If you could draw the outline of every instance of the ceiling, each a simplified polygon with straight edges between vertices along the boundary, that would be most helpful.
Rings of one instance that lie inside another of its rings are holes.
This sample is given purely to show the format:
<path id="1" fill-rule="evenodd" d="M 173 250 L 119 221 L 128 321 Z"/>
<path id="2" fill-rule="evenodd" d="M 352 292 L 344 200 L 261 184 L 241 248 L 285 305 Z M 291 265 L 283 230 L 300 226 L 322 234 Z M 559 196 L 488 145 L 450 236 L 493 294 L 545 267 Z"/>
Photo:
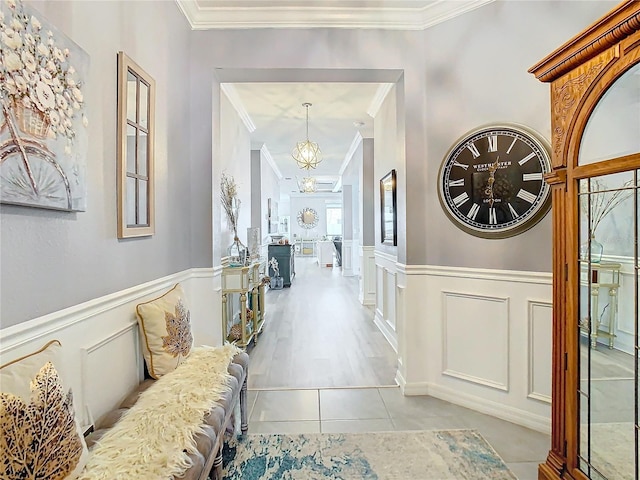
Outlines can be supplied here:
<path id="1" fill-rule="evenodd" d="M 409 30 L 421 30 L 442 22 L 495 0 L 325 0 L 176 0 L 176 1 L 194 29 L 237 28 L 375 28 Z"/>
<path id="2" fill-rule="evenodd" d="M 249 130 L 253 149 L 263 148 L 263 152 L 281 178 L 282 194 L 299 192 L 299 182 L 306 176 L 314 176 L 318 184 L 318 191 L 331 192 L 336 187 L 342 167 L 356 143 L 358 134 L 368 137 L 373 135 L 373 119 L 367 112 L 372 111 L 390 88 L 390 84 L 366 83 L 243 83 L 223 84 L 222 88 Z M 299 168 L 292 156 L 292 152 L 297 142 L 306 140 L 306 109 L 302 106 L 306 102 L 313 104 L 309 109 L 309 139 L 318 144 L 322 153 L 322 160 L 318 167 L 309 171 Z"/>
<path id="3" fill-rule="evenodd" d="M 376 111 L 391 85 L 378 83 L 299 83 L 253 82 L 222 84 L 223 89 L 250 132 L 253 150 L 263 148 L 263 153 L 281 179 L 281 195 L 285 196 L 300 191 L 299 182 L 310 173 L 300 169 L 290 155 L 297 142 L 306 139 L 305 108 L 301 105 L 306 102 L 313 104 L 309 110 L 309 139 L 319 144 L 324 160 L 310 174 L 317 179 L 319 192 L 339 191 L 341 185 L 339 179 L 346 160 L 352 153 L 358 132 L 365 137 L 373 136 L 373 119 L 369 113 Z M 424 29 L 489 3 L 495 0 L 230 0 L 175 0 L 194 29 L 267 28 L 367 28 L 417 30 Z"/>

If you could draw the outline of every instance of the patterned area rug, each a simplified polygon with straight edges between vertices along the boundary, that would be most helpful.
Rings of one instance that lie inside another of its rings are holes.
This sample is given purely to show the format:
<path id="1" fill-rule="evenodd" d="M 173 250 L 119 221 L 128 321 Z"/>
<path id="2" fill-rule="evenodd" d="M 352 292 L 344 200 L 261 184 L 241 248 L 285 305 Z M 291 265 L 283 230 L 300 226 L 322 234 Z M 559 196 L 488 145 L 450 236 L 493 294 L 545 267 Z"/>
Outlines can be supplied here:
<path id="1" fill-rule="evenodd" d="M 349 434 L 247 435 L 234 438 L 225 446 L 223 454 L 224 480 L 280 480 L 313 480 L 317 479 L 364 480 L 510 480 L 516 479 L 498 455 L 476 430 L 447 430 L 443 431 L 392 432 Z"/>

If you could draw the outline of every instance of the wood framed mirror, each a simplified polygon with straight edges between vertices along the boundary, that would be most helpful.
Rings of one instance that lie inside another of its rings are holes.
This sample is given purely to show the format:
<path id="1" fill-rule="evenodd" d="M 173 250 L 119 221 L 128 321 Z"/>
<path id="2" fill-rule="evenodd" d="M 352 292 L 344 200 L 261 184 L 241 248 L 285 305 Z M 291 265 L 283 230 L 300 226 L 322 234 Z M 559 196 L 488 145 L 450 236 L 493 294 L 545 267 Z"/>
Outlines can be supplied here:
<path id="1" fill-rule="evenodd" d="M 154 234 L 154 143 L 155 83 L 152 77 L 133 61 L 123 52 L 118 52 L 118 92 L 117 137 L 118 238 L 149 236 Z"/>

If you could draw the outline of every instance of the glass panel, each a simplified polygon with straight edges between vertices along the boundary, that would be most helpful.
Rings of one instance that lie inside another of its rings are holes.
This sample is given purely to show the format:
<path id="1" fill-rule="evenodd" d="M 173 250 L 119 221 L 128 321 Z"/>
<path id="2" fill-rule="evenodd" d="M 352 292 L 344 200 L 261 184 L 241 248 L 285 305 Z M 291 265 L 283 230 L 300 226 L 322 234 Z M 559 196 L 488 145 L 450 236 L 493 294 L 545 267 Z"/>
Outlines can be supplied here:
<path id="1" fill-rule="evenodd" d="M 583 165 L 640 152 L 640 115 L 638 115 L 638 105 L 640 101 L 640 63 L 633 67 L 617 80 L 611 88 L 603 95 L 591 115 L 585 128 L 579 153 L 578 164 Z"/>
<path id="2" fill-rule="evenodd" d="M 140 101 L 139 120 L 139 124 L 144 128 L 148 128 L 148 106 L 150 101 L 149 96 L 149 90 L 148 86 L 144 82 L 140 82 L 140 96 L 139 103 Z"/>
<path id="3" fill-rule="evenodd" d="M 128 226 L 135 226 L 136 222 L 136 179 L 131 177 L 126 177 L 126 222 Z"/>
<path id="4" fill-rule="evenodd" d="M 583 465 L 582 470 L 586 473 L 588 473 L 588 462 L 590 458 L 588 441 L 589 437 L 588 422 L 588 416 L 589 408 L 588 397 L 584 392 L 579 394 L 580 411 L 579 412 L 580 417 L 579 420 L 579 437 L 580 441 L 578 454 L 582 461 Z M 587 386 L 589 382 L 580 382 L 586 386 Z"/>
<path id="5" fill-rule="evenodd" d="M 136 128 L 131 126 L 132 125 L 127 125 L 126 150 L 126 173 L 135 173 L 136 171 L 135 167 L 136 161 Z"/>
<path id="6" fill-rule="evenodd" d="M 141 130 L 139 132 L 138 155 L 138 174 L 142 176 L 147 176 L 147 165 L 148 161 L 147 157 L 148 139 L 147 133 Z"/>
<path id="7" fill-rule="evenodd" d="M 139 214 L 138 223 L 141 225 L 148 225 L 148 199 L 147 186 L 148 182 L 145 180 L 138 180 L 139 191 L 138 210 L 138 216 Z"/>
<path id="8" fill-rule="evenodd" d="M 588 463 L 581 462 L 583 471 L 593 479 L 635 479 L 637 445 L 635 439 L 636 417 L 636 372 L 635 359 L 638 307 L 636 299 L 637 285 L 635 281 L 637 260 L 636 241 L 638 226 L 634 197 L 638 190 L 633 172 L 629 171 L 580 181 L 580 288 L 579 292 L 580 352 L 580 457 Z"/>
<path id="9" fill-rule="evenodd" d="M 137 79 L 135 75 L 133 75 L 131 71 L 128 71 L 127 80 L 127 95 L 126 99 L 127 113 L 127 120 L 134 122 L 138 121 L 137 120 L 136 115 L 136 108 L 137 90 Z"/>

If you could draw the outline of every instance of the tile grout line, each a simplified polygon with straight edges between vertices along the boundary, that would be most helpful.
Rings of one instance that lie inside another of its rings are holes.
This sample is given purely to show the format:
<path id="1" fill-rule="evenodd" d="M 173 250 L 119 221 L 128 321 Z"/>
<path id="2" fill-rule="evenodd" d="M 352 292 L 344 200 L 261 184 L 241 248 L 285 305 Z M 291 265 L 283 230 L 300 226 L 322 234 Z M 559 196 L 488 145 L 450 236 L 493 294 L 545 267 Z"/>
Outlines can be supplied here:
<path id="1" fill-rule="evenodd" d="M 321 400 L 320 389 L 317 390 L 318 400 L 318 415 L 319 429 L 320 433 L 323 433 L 322 428 L 322 424 L 321 405 Z"/>

